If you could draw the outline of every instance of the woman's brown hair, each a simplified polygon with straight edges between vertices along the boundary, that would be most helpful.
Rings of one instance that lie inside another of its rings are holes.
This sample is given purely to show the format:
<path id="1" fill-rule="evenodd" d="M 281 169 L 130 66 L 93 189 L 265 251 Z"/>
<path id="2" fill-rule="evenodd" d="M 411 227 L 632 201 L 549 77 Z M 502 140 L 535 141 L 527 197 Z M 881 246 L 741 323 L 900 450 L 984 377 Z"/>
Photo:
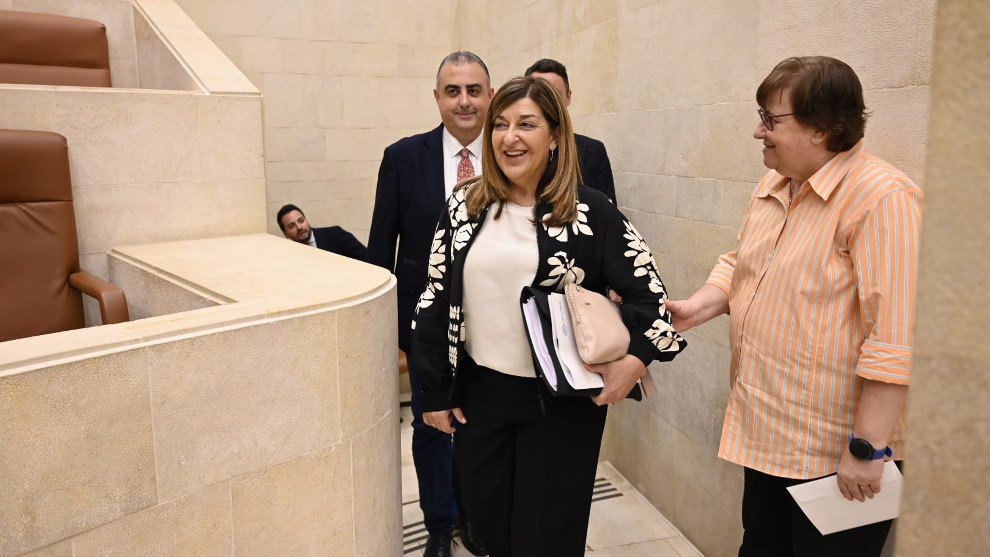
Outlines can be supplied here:
<path id="1" fill-rule="evenodd" d="M 822 56 L 789 57 L 778 64 L 764 80 L 757 90 L 756 99 L 760 107 L 765 108 L 767 97 L 790 88 L 792 97 L 793 112 L 796 119 L 802 124 L 827 134 L 827 150 L 834 152 L 848 151 L 864 136 L 867 115 L 861 83 L 852 68 L 840 60 Z"/>
<path id="2" fill-rule="evenodd" d="M 537 187 L 537 201 L 552 205 L 551 215 L 543 222 L 550 226 L 561 226 L 573 222 L 577 216 L 576 204 L 578 184 L 581 180 L 573 131 L 566 106 L 555 88 L 543 78 L 518 77 L 508 81 L 498 90 L 493 98 L 485 119 L 482 160 L 483 174 L 458 184 L 458 188 L 467 187 L 467 214 L 473 220 L 477 220 L 482 210 L 493 202 L 498 202 L 498 216 L 507 199 L 511 183 L 497 163 L 491 139 L 495 119 L 511 105 L 520 99 L 529 98 L 540 108 L 558 145 L 551 157 Z"/>

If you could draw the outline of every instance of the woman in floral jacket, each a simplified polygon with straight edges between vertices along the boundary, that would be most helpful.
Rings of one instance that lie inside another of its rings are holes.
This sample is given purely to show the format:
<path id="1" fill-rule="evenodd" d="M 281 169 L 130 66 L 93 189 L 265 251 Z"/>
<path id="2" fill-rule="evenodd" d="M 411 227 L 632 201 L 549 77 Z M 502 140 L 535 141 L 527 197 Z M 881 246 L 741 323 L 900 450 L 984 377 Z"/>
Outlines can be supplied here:
<path id="1" fill-rule="evenodd" d="M 574 138 L 567 110 L 555 89 L 543 79 L 517 78 L 506 83 L 494 97 L 486 117 L 482 175 L 462 182 L 450 198 L 433 240 L 428 283 L 417 308 L 409 365 L 423 388 L 424 423 L 447 432 L 455 432 L 455 459 L 467 508 L 493 556 L 583 556 L 596 467 L 608 405 L 623 400 L 653 360 L 670 361 L 686 344 L 672 327 L 664 304 L 666 294 L 649 248 L 640 235 L 602 193 L 579 186 L 580 176 Z M 610 288 L 623 297 L 622 318 L 632 337 L 627 355 L 617 361 L 588 367 L 604 376 L 605 388 L 595 397 L 555 397 L 537 380 L 519 305 L 521 289 L 526 285 L 560 293 L 569 282 L 603 294 Z"/>

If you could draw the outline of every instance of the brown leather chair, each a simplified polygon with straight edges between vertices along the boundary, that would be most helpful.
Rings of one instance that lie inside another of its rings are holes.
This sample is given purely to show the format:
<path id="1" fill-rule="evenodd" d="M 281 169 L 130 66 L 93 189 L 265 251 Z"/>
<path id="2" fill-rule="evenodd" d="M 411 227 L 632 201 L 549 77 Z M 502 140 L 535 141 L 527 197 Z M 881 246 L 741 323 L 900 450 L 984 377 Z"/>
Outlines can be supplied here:
<path id="1" fill-rule="evenodd" d="M 97 21 L 57 15 L 27 12 L 0 10 L 0 82 L 6 83 L 111 87 L 109 53 L 105 26 Z"/>
<path id="2" fill-rule="evenodd" d="M 126 299 L 121 289 L 80 269 L 66 139 L 59 134 L 39 131 L 0 130 L 0 270 L 0 341 L 4 341 L 83 327 L 84 319 L 81 291 L 99 300 L 103 324 L 128 321 Z"/>

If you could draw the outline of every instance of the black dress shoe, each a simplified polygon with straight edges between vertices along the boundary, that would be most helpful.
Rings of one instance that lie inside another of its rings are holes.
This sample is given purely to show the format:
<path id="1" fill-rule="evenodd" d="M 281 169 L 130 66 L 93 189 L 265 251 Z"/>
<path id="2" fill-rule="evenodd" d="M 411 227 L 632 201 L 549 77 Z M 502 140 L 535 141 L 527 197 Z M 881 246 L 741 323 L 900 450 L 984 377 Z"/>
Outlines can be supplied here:
<path id="1" fill-rule="evenodd" d="M 452 557 L 451 540 L 451 536 L 444 534 L 430 534 L 424 550 L 423 557 Z"/>
<path id="2" fill-rule="evenodd" d="M 472 554 L 480 557 L 488 555 L 488 551 L 483 541 L 478 534 L 475 528 L 471 525 L 470 521 L 462 518 L 459 524 L 459 533 L 462 545 Z"/>

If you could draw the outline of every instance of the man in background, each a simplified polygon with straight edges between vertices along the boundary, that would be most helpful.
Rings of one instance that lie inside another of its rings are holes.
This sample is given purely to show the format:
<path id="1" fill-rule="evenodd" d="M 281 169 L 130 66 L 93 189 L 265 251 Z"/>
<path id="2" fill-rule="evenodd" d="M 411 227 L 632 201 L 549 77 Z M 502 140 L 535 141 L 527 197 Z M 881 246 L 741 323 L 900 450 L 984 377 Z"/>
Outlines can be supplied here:
<path id="1" fill-rule="evenodd" d="M 482 130 L 486 113 L 493 94 L 488 69 L 478 56 L 464 50 L 447 55 L 440 65 L 433 94 L 443 123 L 431 131 L 402 139 L 385 149 L 379 172 L 373 216 L 370 230 L 367 261 L 392 271 L 397 279 L 399 349 L 409 352 L 411 325 L 418 298 L 425 288 L 430 251 L 437 223 L 455 183 L 481 173 Z M 487 552 L 458 503 L 460 498 L 453 466 L 452 436 L 424 424 L 422 417 L 422 390 L 411 373 L 413 432 L 412 452 L 419 485 L 420 503 L 428 536 L 424 557 L 446 557 L 451 555 L 451 536 L 454 525 L 459 522 L 462 543 L 472 554 L 484 556 Z"/>
<path id="2" fill-rule="evenodd" d="M 288 239 L 352 258 L 364 261 L 366 257 L 366 248 L 355 236 L 338 226 L 318 228 L 311 228 L 302 210 L 292 204 L 286 204 L 277 213 L 277 222 L 284 236 Z"/>
<path id="3" fill-rule="evenodd" d="M 604 145 L 601 141 L 579 134 L 575 134 L 578 155 L 583 185 L 599 190 L 615 203 L 616 199 L 612 172 L 609 159 Z M 556 88 L 565 102 L 566 107 L 570 104 L 572 95 L 565 66 L 556 60 L 545 58 L 537 61 L 526 70 L 525 75 L 547 80 Z"/>

